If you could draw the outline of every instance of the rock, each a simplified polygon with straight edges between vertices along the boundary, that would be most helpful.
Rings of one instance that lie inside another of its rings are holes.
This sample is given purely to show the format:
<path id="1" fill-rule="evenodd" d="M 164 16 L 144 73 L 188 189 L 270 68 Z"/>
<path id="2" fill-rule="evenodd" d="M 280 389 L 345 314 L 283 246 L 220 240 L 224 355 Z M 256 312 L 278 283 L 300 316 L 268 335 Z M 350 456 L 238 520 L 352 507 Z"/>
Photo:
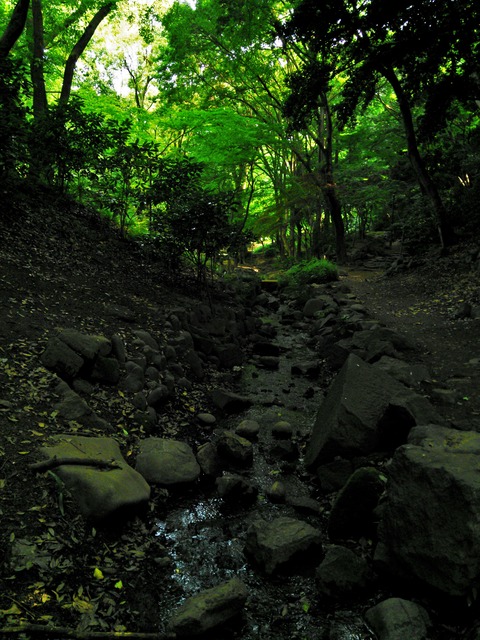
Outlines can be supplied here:
<path id="1" fill-rule="evenodd" d="M 321 488 L 324 493 L 331 493 L 339 490 L 344 486 L 354 470 L 352 461 L 341 458 L 337 458 L 329 463 L 320 466 L 317 470 L 317 475 L 319 479 Z"/>
<path id="2" fill-rule="evenodd" d="M 189 366 L 191 372 L 194 377 L 199 380 L 203 380 L 204 376 L 203 364 L 200 358 L 197 353 L 193 350 L 188 350 L 184 355 L 184 359 L 185 363 Z"/>
<path id="3" fill-rule="evenodd" d="M 134 330 L 133 333 L 138 339 L 153 350 L 155 351 L 159 351 L 159 346 L 157 341 L 152 336 L 148 331 L 142 330 Z"/>
<path id="4" fill-rule="evenodd" d="M 192 333 L 193 344 L 193 348 L 198 351 L 205 355 L 209 356 L 213 352 L 215 345 L 214 340 L 209 336 L 198 333 Z"/>
<path id="5" fill-rule="evenodd" d="M 198 448 L 196 456 L 202 472 L 207 476 L 213 477 L 217 476 L 221 466 L 220 463 L 216 446 L 210 442 L 206 442 Z"/>
<path id="6" fill-rule="evenodd" d="M 436 401 L 443 404 L 448 405 L 454 405 L 461 400 L 462 396 L 460 392 L 455 389 L 439 388 L 432 388 L 430 391 L 430 396 Z"/>
<path id="7" fill-rule="evenodd" d="M 216 418 L 212 414 L 203 412 L 196 415 L 197 419 L 201 424 L 210 426 L 215 424 L 216 422 Z"/>
<path id="8" fill-rule="evenodd" d="M 239 366 L 242 364 L 244 356 L 242 351 L 239 346 L 233 343 L 229 343 L 221 346 L 217 345 L 214 350 L 214 355 L 218 356 L 220 369 L 231 369 L 235 366 Z"/>
<path id="9" fill-rule="evenodd" d="M 423 640 L 428 640 L 429 636 L 429 629 L 431 626 L 429 616 L 425 609 L 416 603 L 399 598 L 390 598 L 367 610 L 365 617 L 366 621 L 374 631 L 378 640 Z"/>
<path id="10" fill-rule="evenodd" d="M 139 453 L 137 457 L 135 468 L 149 483 L 166 486 L 196 482 L 200 474 L 200 467 L 190 446 L 186 443 L 174 440 L 152 437 L 141 440 Z"/>
<path id="11" fill-rule="evenodd" d="M 411 364 L 399 359 L 386 356 L 382 356 L 378 361 L 373 364 L 374 367 L 380 369 L 400 382 L 410 387 L 417 387 L 423 382 L 431 381 L 431 377 L 429 371 L 424 365 L 418 364 Z"/>
<path id="12" fill-rule="evenodd" d="M 160 384 L 153 389 L 147 396 L 147 404 L 157 410 L 162 408 L 167 403 L 171 396 L 170 392 L 166 386 L 162 384 Z"/>
<path id="13" fill-rule="evenodd" d="M 281 481 L 277 480 L 267 489 L 267 496 L 271 502 L 277 503 L 281 503 L 285 501 L 286 495 L 286 487 Z"/>
<path id="14" fill-rule="evenodd" d="M 253 460 L 253 448 L 252 443 L 248 440 L 231 431 L 224 431 L 219 437 L 217 441 L 217 449 L 220 456 L 229 462 L 243 466 L 248 466 L 252 464 Z"/>
<path id="15" fill-rule="evenodd" d="M 168 625 L 169 629 L 176 634 L 176 638 L 188 638 L 201 635 L 227 622 L 234 617 L 241 613 L 248 596 L 247 588 L 237 577 L 227 582 L 200 593 L 187 599 L 174 614 Z"/>
<path id="16" fill-rule="evenodd" d="M 344 487 L 337 495 L 332 507 L 328 523 L 328 533 L 331 540 L 359 539 L 364 536 L 370 538 L 375 535 L 376 527 L 374 511 L 386 486 L 386 478 L 376 469 L 372 467 L 363 467 L 356 470 L 351 476 Z"/>
<path id="17" fill-rule="evenodd" d="M 472 315 L 472 305 L 468 302 L 463 302 L 454 313 L 454 318 L 457 319 L 463 319 L 470 318 Z"/>
<path id="18" fill-rule="evenodd" d="M 79 421 L 83 418 L 90 415 L 94 412 L 89 406 L 86 401 L 82 399 L 79 395 L 72 390 L 68 390 L 63 393 L 62 400 L 53 407 L 66 421 Z"/>
<path id="19" fill-rule="evenodd" d="M 106 311 L 111 317 L 117 318 L 126 322 L 133 323 L 136 319 L 136 315 L 132 310 L 127 307 L 119 305 L 109 305 L 106 307 Z"/>
<path id="20" fill-rule="evenodd" d="M 258 363 L 259 366 L 270 370 L 275 370 L 279 369 L 280 362 L 280 358 L 275 356 L 260 356 Z"/>
<path id="21" fill-rule="evenodd" d="M 480 434 L 472 431 L 461 431 L 435 426 L 426 426 L 413 429 L 408 444 L 397 449 L 390 464 L 386 498 L 382 507 L 382 517 L 379 529 L 380 540 L 393 572 L 416 580 L 450 596 L 466 597 L 475 588 L 480 578 L 480 478 L 478 467 L 480 451 Z"/>
<path id="22" fill-rule="evenodd" d="M 122 457 L 118 443 L 114 439 L 77 436 L 67 434 L 53 437 L 55 445 L 42 447 L 40 451 L 44 460 L 68 458 L 87 459 L 86 465 L 77 464 L 62 465 L 55 468 L 55 472 L 64 482 L 84 517 L 96 521 L 109 523 L 110 519 L 130 517 L 144 510 L 150 498 L 150 487 L 141 475 L 131 468 Z M 88 465 L 88 460 L 97 460 L 101 462 L 115 462 L 119 468 L 105 468 Z"/>
<path id="23" fill-rule="evenodd" d="M 311 437 L 306 450 L 305 463 L 308 468 L 318 467 L 321 463 L 330 461 L 337 456 L 348 458 L 357 455 L 363 455 L 383 449 L 391 450 L 405 442 L 410 428 L 417 424 L 436 423 L 442 424 L 443 420 L 426 399 L 409 389 L 386 374 L 351 354 L 340 371 L 334 379 L 317 413 Z"/>
<path id="24" fill-rule="evenodd" d="M 120 366 L 118 361 L 116 358 L 110 357 L 98 356 L 95 361 L 91 375 L 91 379 L 104 384 L 115 385 L 117 384 L 120 378 Z"/>
<path id="25" fill-rule="evenodd" d="M 307 496 L 302 496 L 292 495 L 287 493 L 285 502 L 292 507 L 298 511 L 308 514 L 313 514 L 318 515 L 322 513 L 323 509 L 322 505 L 316 500 Z"/>
<path id="26" fill-rule="evenodd" d="M 272 430 L 272 434 L 275 438 L 282 439 L 290 439 L 294 434 L 295 428 L 287 421 L 278 421 L 273 425 Z"/>
<path id="27" fill-rule="evenodd" d="M 130 361 L 126 363 L 127 374 L 120 382 L 120 388 L 125 391 L 131 393 L 136 393 L 142 390 L 144 386 L 145 380 L 144 372 L 143 368 L 139 365 Z"/>
<path id="28" fill-rule="evenodd" d="M 235 433 L 238 435 L 251 441 L 256 439 L 258 435 L 260 430 L 260 426 L 258 422 L 254 420 L 248 419 L 240 422 L 235 428 Z"/>
<path id="29" fill-rule="evenodd" d="M 314 360 L 312 361 L 304 361 L 295 363 L 291 367 L 291 371 L 292 375 L 298 375 L 307 377 L 314 378 L 318 377 L 320 370 L 320 360 Z"/>
<path id="30" fill-rule="evenodd" d="M 270 453 L 273 458 L 284 461 L 291 462 L 295 461 L 299 455 L 298 445 L 290 440 L 277 440 L 270 449 Z"/>
<path id="31" fill-rule="evenodd" d="M 47 368 L 54 371 L 62 378 L 71 379 L 78 375 L 84 364 L 84 359 L 62 341 L 58 338 L 54 337 L 49 340 L 45 349 L 40 358 L 43 365 Z"/>
<path id="32" fill-rule="evenodd" d="M 373 580 L 373 575 L 365 559 L 360 557 L 351 550 L 345 547 L 335 545 L 328 549 L 324 559 L 316 570 L 316 581 L 318 590 L 322 595 L 335 600 L 349 599 L 364 593 Z"/>
<path id="33" fill-rule="evenodd" d="M 268 522 L 261 520 L 255 521 L 248 529 L 245 549 L 245 553 L 253 558 L 258 565 L 269 575 L 281 572 L 298 572 L 304 562 L 308 562 L 309 567 L 313 567 L 322 554 L 321 535 L 319 531 L 307 523 L 290 517 L 280 517 Z"/>
<path id="34" fill-rule="evenodd" d="M 392 329 L 385 327 L 378 327 L 368 330 L 358 331 L 352 336 L 353 340 L 353 346 L 367 351 L 372 348 L 372 345 L 380 343 L 390 343 L 394 349 L 400 352 L 415 351 L 416 347 L 415 343 L 410 339 Z"/>
<path id="35" fill-rule="evenodd" d="M 105 356 L 110 354 L 112 346 L 110 340 L 103 336 L 99 335 L 91 335 L 85 334 L 73 329 L 65 329 L 59 333 L 58 338 L 86 360 L 93 361 L 98 356 Z"/>
<path id="36" fill-rule="evenodd" d="M 142 392 L 136 392 L 132 398 L 131 402 L 134 407 L 140 411 L 144 412 L 147 408 L 147 401 L 144 393 Z"/>
<path id="37" fill-rule="evenodd" d="M 160 377 L 160 372 L 155 366 L 151 365 L 146 368 L 144 374 L 146 380 L 155 382 L 159 381 Z"/>
<path id="38" fill-rule="evenodd" d="M 118 360 L 120 366 L 123 367 L 126 362 L 126 351 L 124 342 L 122 338 L 118 334 L 114 334 L 111 338 L 112 350 L 110 354 Z"/>
<path id="39" fill-rule="evenodd" d="M 211 392 L 212 401 L 216 407 L 227 413 L 239 413 L 247 409 L 252 406 L 253 402 L 250 398 L 243 396 L 227 390 L 216 388 Z"/>
<path id="40" fill-rule="evenodd" d="M 316 298 L 311 299 L 306 302 L 303 309 L 303 315 L 307 318 L 313 318 L 318 311 L 322 311 L 329 307 L 335 307 L 336 305 L 334 299 L 327 295 L 323 295 Z"/>
<path id="41" fill-rule="evenodd" d="M 247 480 L 240 475 L 232 474 L 226 474 L 216 479 L 215 483 L 217 488 L 218 495 L 222 498 L 232 500 L 244 502 L 250 502 L 255 500 L 258 494 L 258 490 Z"/>
<path id="42" fill-rule="evenodd" d="M 278 357 L 280 354 L 280 347 L 272 343 L 263 341 L 259 341 L 254 344 L 253 349 L 253 354 L 261 356 L 269 356 Z"/>

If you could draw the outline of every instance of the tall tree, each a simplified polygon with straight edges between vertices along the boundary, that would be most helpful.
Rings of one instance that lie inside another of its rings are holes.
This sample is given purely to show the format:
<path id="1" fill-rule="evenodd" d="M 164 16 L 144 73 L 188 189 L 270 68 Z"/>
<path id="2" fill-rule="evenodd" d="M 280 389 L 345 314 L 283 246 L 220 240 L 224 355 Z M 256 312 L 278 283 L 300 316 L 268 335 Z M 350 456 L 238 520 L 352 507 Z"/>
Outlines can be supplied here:
<path id="1" fill-rule="evenodd" d="M 61 93 L 60 95 L 59 104 L 66 104 L 70 96 L 75 68 L 78 60 L 88 45 L 101 21 L 108 15 L 115 5 L 115 2 L 108 2 L 100 7 L 88 24 L 84 31 L 73 47 L 67 60 L 65 66 Z"/>
<path id="2" fill-rule="evenodd" d="M 344 87 L 344 100 L 341 113 L 344 121 L 353 116 L 359 103 L 367 104 L 373 97 L 378 78 L 386 78 L 396 94 L 402 117 L 406 135 L 408 155 L 421 187 L 431 203 L 436 219 L 442 245 L 447 246 L 454 241 L 452 225 L 436 184 L 432 179 L 420 152 L 415 124 L 412 115 L 412 107 L 424 98 L 434 87 L 441 77 L 461 75 L 467 81 L 475 72 L 475 58 L 479 40 L 480 10 L 477 3 L 445 0 L 422 0 L 414 3 L 403 0 L 393 3 L 376 0 L 366 3 L 358 1 L 334 0 L 320 4 L 314 0 L 301 0 L 283 33 L 288 37 L 304 41 L 319 55 L 329 49 L 336 57 L 338 69 L 342 67 L 350 76 Z M 306 77 L 304 85 L 316 94 L 316 84 Z"/>
<path id="3" fill-rule="evenodd" d="M 0 39 L 0 60 L 7 57 L 7 56 L 23 32 L 27 18 L 30 0 L 18 0 L 7 25 Z"/>

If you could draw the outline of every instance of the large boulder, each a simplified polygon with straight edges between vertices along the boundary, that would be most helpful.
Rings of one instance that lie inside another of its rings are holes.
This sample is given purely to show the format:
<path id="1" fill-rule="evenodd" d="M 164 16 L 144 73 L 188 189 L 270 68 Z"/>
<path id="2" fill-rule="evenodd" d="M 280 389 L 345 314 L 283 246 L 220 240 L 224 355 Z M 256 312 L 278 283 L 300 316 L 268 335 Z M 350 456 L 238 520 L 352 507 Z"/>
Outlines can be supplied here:
<path id="1" fill-rule="evenodd" d="M 51 445 L 40 448 L 41 462 L 49 463 L 71 493 L 81 512 L 86 518 L 99 522 L 108 522 L 117 517 L 128 517 L 136 514 L 145 508 L 150 497 L 150 488 L 144 478 L 128 465 L 121 453 L 118 443 L 111 438 L 76 436 L 66 434 L 53 437 Z"/>
<path id="2" fill-rule="evenodd" d="M 443 424 L 443 420 L 428 401 L 382 371 L 351 354 L 332 383 L 317 413 L 311 437 L 306 450 L 305 463 L 307 467 L 314 468 L 339 456 L 349 458 L 382 450 L 393 450 L 398 446 L 406 442 L 408 433 L 414 425 L 433 423 Z"/>
<path id="3" fill-rule="evenodd" d="M 98 355 L 107 356 L 111 351 L 112 346 L 110 340 L 101 335 L 95 335 L 85 334 L 74 329 L 64 329 L 58 335 L 59 339 L 87 360 L 92 362 Z"/>
<path id="4" fill-rule="evenodd" d="M 410 436 L 410 443 L 401 447 L 396 451 L 389 469 L 389 478 L 379 531 L 381 542 L 376 555 L 384 561 L 393 573 L 398 572 L 402 577 L 413 578 L 450 596 L 465 596 L 477 587 L 480 577 L 480 477 L 479 469 L 480 434 L 470 431 L 460 431 L 434 426 L 425 426 L 413 429 Z"/>
<path id="5" fill-rule="evenodd" d="M 246 554 L 254 559 L 256 563 L 269 575 L 281 572 L 290 572 L 298 570 L 306 560 L 312 568 L 319 561 L 322 551 L 320 531 L 303 521 L 288 517 L 279 517 L 269 522 L 260 519 L 252 523 L 247 531 L 247 536 L 245 550 Z"/>
<path id="6" fill-rule="evenodd" d="M 189 638 L 201 635 L 227 622 L 241 613 L 248 596 L 247 588 L 237 577 L 229 581 L 195 595 L 187 599 L 174 614 L 169 624 L 169 629 L 175 633 L 177 638 Z"/>
<path id="7" fill-rule="evenodd" d="M 426 610 L 421 606 L 413 602 L 398 598 L 390 598 L 367 610 L 365 617 L 368 624 L 373 629 L 378 640 L 427 640 L 429 637 L 429 631 L 431 624 L 429 616 Z"/>
<path id="8" fill-rule="evenodd" d="M 251 407 L 253 403 L 251 399 L 245 396 L 235 393 L 231 391 L 219 388 L 214 388 L 211 393 L 212 400 L 215 406 L 226 413 L 239 413 Z"/>
<path id="9" fill-rule="evenodd" d="M 84 364 L 84 359 L 65 343 L 55 336 L 48 341 L 45 351 L 42 354 L 40 360 L 45 367 L 54 371 L 63 378 L 70 379 L 78 375 Z"/>
<path id="10" fill-rule="evenodd" d="M 374 537 L 376 530 L 374 512 L 385 489 L 386 477 L 379 471 L 372 467 L 363 467 L 354 471 L 345 485 L 337 495 L 333 504 L 328 523 L 328 533 L 331 540 L 359 539 L 364 536 L 370 538 Z"/>
<path id="11" fill-rule="evenodd" d="M 195 482 L 200 474 L 200 467 L 190 446 L 186 443 L 174 440 L 151 437 L 143 440 L 140 444 L 140 448 L 136 463 L 136 469 L 149 483 L 168 486 Z"/>
<path id="12" fill-rule="evenodd" d="M 316 570 L 316 582 L 318 591 L 325 597 L 336 600 L 340 600 L 355 597 L 363 594 L 373 583 L 373 575 L 366 560 L 358 555 L 352 550 L 342 546 L 335 545 L 328 550 L 324 559 Z"/>

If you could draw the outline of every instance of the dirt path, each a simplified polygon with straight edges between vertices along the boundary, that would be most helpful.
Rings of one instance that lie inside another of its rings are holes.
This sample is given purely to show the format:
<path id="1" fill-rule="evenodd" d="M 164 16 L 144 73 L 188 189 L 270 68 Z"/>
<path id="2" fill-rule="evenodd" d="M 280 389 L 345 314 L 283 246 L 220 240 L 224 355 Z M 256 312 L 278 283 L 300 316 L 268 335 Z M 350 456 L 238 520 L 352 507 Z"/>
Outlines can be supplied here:
<path id="1" fill-rule="evenodd" d="M 479 272 L 472 271 L 464 253 L 458 252 L 447 258 L 428 262 L 418 268 L 389 277 L 379 272 L 367 272 L 350 268 L 343 277 L 353 291 L 364 303 L 372 316 L 388 326 L 406 335 L 417 343 L 419 360 L 429 368 L 432 377 L 431 392 L 432 401 L 441 406 L 443 414 L 459 428 L 480 430 L 480 398 L 478 384 L 480 373 L 480 319 L 458 318 L 457 314 L 465 302 L 477 305 L 480 289 Z"/>

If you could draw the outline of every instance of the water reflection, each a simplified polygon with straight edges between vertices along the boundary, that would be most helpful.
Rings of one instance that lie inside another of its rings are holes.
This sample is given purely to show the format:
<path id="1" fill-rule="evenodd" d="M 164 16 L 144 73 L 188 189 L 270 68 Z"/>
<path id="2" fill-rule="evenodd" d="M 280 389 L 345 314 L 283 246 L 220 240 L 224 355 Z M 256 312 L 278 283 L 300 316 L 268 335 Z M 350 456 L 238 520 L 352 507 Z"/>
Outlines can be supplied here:
<path id="1" fill-rule="evenodd" d="M 199 501 L 186 508 L 172 511 L 165 520 L 157 522 L 157 536 L 161 537 L 173 561 L 173 567 L 171 577 L 184 591 L 186 596 L 218 584 L 235 576 L 240 576 L 246 572 L 246 568 L 242 542 L 234 536 L 221 511 L 222 501 L 216 497 Z"/>

